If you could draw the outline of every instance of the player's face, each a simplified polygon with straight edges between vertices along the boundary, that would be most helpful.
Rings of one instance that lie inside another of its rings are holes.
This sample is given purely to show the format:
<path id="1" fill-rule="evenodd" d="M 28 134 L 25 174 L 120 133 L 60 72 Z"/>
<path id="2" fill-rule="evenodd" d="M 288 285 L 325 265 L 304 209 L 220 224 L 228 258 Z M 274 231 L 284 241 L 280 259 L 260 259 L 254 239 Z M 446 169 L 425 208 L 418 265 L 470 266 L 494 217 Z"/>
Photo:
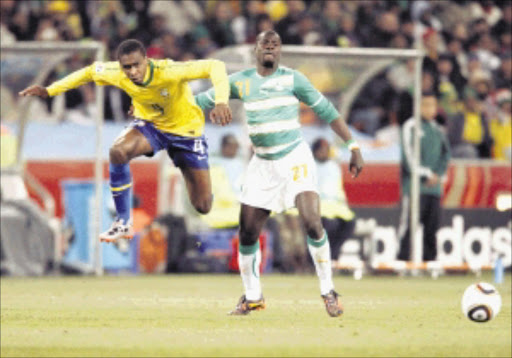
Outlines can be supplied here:
<path id="1" fill-rule="evenodd" d="M 147 65 L 147 59 L 144 54 L 139 51 L 135 51 L 128 54 L 122 55 L 118 58 L 123 71 L 130 80 L 136 84 L 142 84 L 146 73 Z"/>
<path id="2" fill-rule="evenodd" d="M 272 34 L 267 34 L 260 38 L 257 42 L 255 51 L 257 62 L 265 67 L 269 68 L 273 67 L 275 63 L 279 63 L 280 57 L 281 45 L 281 41 L 278 35 Z"/>
<path id="3" fill-rule="evenodd" d="M 434 119 L 437 114 L 437 101 L 436 97 L 432 96 L 426 96 L 422 98 L 421 103 L 421 116 L 426 119 L 430 120 Z"/>

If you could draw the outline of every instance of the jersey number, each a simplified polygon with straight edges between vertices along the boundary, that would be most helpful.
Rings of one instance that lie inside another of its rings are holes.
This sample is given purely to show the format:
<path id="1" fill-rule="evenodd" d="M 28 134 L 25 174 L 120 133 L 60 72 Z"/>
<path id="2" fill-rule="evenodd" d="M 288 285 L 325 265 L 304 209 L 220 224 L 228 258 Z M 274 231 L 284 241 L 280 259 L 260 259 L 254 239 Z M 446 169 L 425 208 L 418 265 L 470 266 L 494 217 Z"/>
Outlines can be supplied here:
<path id="1" fill-rule="evenodd" d="M 194 142 L 194 149 L 193 147 L 194 152 L 196 152 L 202 155 L 203 155 L 205 151 L 204 148 L 203 143 L 201 139 L 196 139 Z"/>
<path id="2" fill-rule="evenodd" d="M 153 104 L 151 105 L 153 109 L 159 111 L 162 116 L 164 113 L 164 107 L 163 109 L 160 105 L 156 104 Z"/>
<path id="3" fill-rule="evenodd" d="M 237 86 L 238 90 L 239 97 L 242 98 L 244 95 L 244 86 L 245 88 L 245 96 L 248 96 L 250 93 L 250 80 L 247 80 L 243 81 L 236 81 L 235 84 Z"/>
<path id="4" fill-rule="evenodd" d="M 307 168 L 307 164 L 304 164 L 300 165 L 292 167 L 293 175 L 293 179 L 294 181 L 298 181 L 301 177 L 302 176 L 303 178 L 307 177 L 308 172 Z"/>

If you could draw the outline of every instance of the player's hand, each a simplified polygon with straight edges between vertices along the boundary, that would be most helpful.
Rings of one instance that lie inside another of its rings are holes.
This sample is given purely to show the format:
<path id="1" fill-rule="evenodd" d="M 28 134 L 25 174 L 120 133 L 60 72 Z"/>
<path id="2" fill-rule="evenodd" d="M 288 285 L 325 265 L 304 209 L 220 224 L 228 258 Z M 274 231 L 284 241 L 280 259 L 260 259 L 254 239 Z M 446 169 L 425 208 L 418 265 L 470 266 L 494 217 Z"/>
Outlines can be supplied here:
<path id="1" fill-rule="evenodd" d="M 127 113 L 129 115 L 127 116 L 133 117 L 134 113 L 134 107 L 135 106 L 131 105 Z"/>
<path id="2" fill-rule="evenodd" d="M 223 126 L 228 124 L 231 122 L 232 118 L 232 114 L 230 109 L 228 105 L 226 104 L 218 103 L 220 104 L 216 104 L 212 111 L 210 113 L 210 118 L 211 122 L 215 124 L 219 124 Z"/>
<path id="3" fill-rule="evenodd" d="M 29 87 L 20 92 L 19 91 L 19 95 L 24 97 L 27 96 L 37 96 L 41 98 L 48 98 L 49 96 L 47 89 L 45 87 L 37 85 L 33 85 Z"/>
<path id="4" fill-rule="evenodd" d="M 352 152 L 350 161 L 349 166 L 349 170 L 352 174 L 352 178 L 357 178 L 357 177 L 360 173 L 362 170 L 364 165 L 364 161 L 362 157 L 362 155 L 359 149 L 355 149 L 350 152 Z"/>
<path id="5" fill-rule="evenodd" d="M 433 173 L 434 174 L 430 177 L 428 179 L 425 183 L 426 186 L 430 187 L 434 186 L 438 184 L 440 180 L 439 176 L 437 174 Z"/>

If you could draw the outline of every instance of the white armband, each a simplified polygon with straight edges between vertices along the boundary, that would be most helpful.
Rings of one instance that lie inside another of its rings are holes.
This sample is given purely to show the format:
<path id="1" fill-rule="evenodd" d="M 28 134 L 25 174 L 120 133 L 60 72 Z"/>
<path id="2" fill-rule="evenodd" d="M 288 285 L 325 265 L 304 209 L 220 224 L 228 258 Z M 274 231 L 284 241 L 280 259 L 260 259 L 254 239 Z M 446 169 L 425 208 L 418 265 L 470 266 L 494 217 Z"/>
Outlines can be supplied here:
<path id="1" fill-rule="evenodd" d="M 346 144 L 349 150 L 352 151 L 360 148 L 359 144 L 355 141 L 355 140 L 351 139 L 347 141 Z"/>

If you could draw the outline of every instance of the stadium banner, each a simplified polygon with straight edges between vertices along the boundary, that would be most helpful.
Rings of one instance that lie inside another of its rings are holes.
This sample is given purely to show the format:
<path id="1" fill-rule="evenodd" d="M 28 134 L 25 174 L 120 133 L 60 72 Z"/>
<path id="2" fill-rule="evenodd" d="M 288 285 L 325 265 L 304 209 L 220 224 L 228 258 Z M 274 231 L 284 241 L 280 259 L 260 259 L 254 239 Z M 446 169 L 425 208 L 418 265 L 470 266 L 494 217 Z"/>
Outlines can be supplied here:
<path id="1" fill-rule="evenodd" d="M 467 265 L 471 268 L 478 268 L 493 267 L 497 257 L 501 257 L 504 267 L 511 267 L 512 255 L 512 220 L 509 211 L 501 211 L 486 208 L 458 209 L 443 208 L 440 226 L 436 234 L 438 253 L 437 259 L 441 265 L 454 267 Z M 371 235 L 371 241 L 374 246 L 372 261 L 384 264 L 390 264 L 396 260 L 399 244 L 398 240 L 397 229 L 400 212 L 399 207 L 390 208 L 353 208 L 358 220 L 368 221 L 372 219 L 376 221 L 376 226 Z"/>
<path id="2" fill-rule="evenodd" d="M 64 265 L 80 270 L 89 269 L 93 268 L 93 247 L 91 243 L 97 239 L 93 230 L 95 218 L 93 214 L 94 206 L 94 193 L 95 185 L 93 180 L 84 180 L 69 179 L 62 180 L 61 184 L 63 191 L 63 199 L 65 210 L 65 221 L 73 228 L 74 236 L 66 253 L 63 260 Z M 136 271 L 136 244 L 133 239 L 128 246 L 124 245 L 114 245 L 107 243 L 102 243 L 102 265 L 104 269 L 112 271 Z M 103 220 L 101 230 L 106 230 L 110 227 L 112 216 L 109 207 L 113 205 L 110 193 L 110 188 L 108 182 L 104 181 L 103 186 L 103 202 L 101 206 Z"/>

